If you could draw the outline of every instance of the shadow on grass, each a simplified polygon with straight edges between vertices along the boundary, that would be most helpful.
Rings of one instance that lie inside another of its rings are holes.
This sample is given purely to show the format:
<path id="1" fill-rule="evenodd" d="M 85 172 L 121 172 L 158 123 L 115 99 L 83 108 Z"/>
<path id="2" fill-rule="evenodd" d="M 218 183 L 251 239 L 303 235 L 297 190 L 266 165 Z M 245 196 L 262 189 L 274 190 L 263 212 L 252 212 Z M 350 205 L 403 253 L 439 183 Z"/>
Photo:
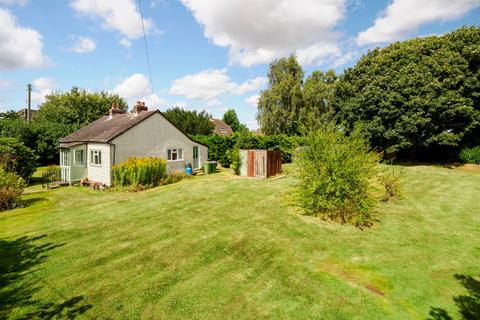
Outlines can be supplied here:
<path id="1" fill-rule="evenodd" d="M 37 176 L 33 176 L 29 179 L 28 184 L 30 186 L 41 185 L 42 183 L 42 177 Z"/>
<path id="2" fill-rule="evenodd" d="M 23 199 L 21 204 L 23 208 L 32 206 L 33 205 L 37 203 L 43 202 L 48 200 L 47 199 L 39 197 L 34 197 L 36 198 Z"/>
<path id="3" fill-rule="evenodd" d="M 476 320 L 480 319 L 480 281 L 472 277 L 472 276 L 457 274 L 453 277 L 467 290 L 467 294 L 458 296 L 453 298 L 454 302 L 457 307 L 459 312 L 464 320 Z M 449 320 L 453 319 L 446 310 L 440 308 L 432 307 L 430 311 L 428 320 Z"/>
<path id="4" fill-rule="evenodd" d="M 35 278 L 33 274 L 39 265 L 46 261 L 48 252 L 65 244 L 60 244 L 46 243 L 38 244 L 38 242 L 46 237 L 46 234 L 38 237 L 23 237 L 12 240 L 8 240 L 0 239 L 0 319 L 9 318 L 15 313 L 17 319 L 49 319 L 57 317 L 72 319 L 93 307 L 87 304 L 82 303 L 84 296 L 78 296 L 68 299 L 61 297 L 62 302 L 56 303 L 36 300 L 32 297 L 41 287 L 42 281 Z M 29 311 L 21 317 L 24 308 Z"/>

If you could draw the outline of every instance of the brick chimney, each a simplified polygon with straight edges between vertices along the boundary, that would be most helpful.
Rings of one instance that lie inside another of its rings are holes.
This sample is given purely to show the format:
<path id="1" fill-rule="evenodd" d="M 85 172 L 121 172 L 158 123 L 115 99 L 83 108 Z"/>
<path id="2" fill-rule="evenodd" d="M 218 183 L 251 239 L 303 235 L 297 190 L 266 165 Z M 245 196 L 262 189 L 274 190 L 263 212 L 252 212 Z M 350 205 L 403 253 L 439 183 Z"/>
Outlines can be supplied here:
<path id="1" fill-rule="evenodd" d="M 117 114 L 122 114 L 125 112 L 120 109 L 119 108 L 117 103 L 113 102 L 110 110 L 109 111 L 109 116 L 112 117 Z"/>
<path id="2" fill-rule="evenodd" d="M 145 102 L 139 101 L 138 100 L 134 106 L 133 105 L 132 113 L 137 114 L 138 114 L 144 111 L 148 111 L 148 107 L 145 104 Z"/>

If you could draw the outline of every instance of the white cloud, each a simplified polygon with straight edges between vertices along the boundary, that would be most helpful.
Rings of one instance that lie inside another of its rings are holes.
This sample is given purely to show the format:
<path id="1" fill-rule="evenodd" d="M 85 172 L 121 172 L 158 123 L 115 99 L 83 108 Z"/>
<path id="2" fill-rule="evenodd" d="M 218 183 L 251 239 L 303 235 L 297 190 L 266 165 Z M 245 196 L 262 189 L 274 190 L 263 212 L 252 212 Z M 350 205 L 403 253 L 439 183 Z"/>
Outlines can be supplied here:
<path id="1" fill-rule="evenodd" d="M 96 44 L 93 39 L 86 37 L 73 35 L 69 37 L 72 42 L 73 42 L 71 46 L 66 49 L 67 51 L 81 54 L 93 52 L 96 48 Z"/>
<path id="2" fill-rule="evenodd" d="M 172 94 L 185 97 L 191 99 L 197 99 L 206 101 L 211 100 L 228 91 L 233 89 L 237 86 L 232 82 L 227 74 L 225 69 L 208 69 L 195 74 L 185 76 L 179 79 L 174 80 L 169 91 Z"/>
<path id="3" fill-rule="evenodd" d="M 0 70 L 11 70 L 19 68 L 39 68 L 45 66 L 47 63 L 47 59 L 42 50 L 43 46 L 42 37 L 39 32 L 34 29 L 18 26 L 16 17 L 7 10 L 0 8 Z"/>
<path id="4" fill-rule="evenodd" d="M 349 62 L 350 62 L 356 58 L 360 55 L 360 52 L 355 50 L 356 51 L 350 51 L 343 54 L 341 56 L 335 57 L 332 62 L 332 67 L 335 68 L 342 66 Z"/>
<path id="5" fill-rule="evenodd" d="M 161 98 L 156 94 L 151 94 L 146 96 L 145 96 L 138 99 L 140 101 L 142 101 L 146 103 L 146 107 L 147 106 L 151 109 L 149 110 L 155 109 L 159 109 L 160 107 L 164 107 L 168 106 L 168 102 L 165 99 Z"/>
<path id="6" fill-rule="evenodd" d="M 388 42 L 402 39 L 422 25 L 438 21 L 451 21 L 459 18 L 471 10 L 480 6 L 480 0 L 430 0 L 426 1 L 410 0 L 393 0 L 384 11 L 375 21 L 374 25 L 366 30 L 359 33 L 356 40 L 359 45 Z"/>
<path id="7" fill-rule="evenodd" d="M 258 101 L 260 96 L 258 95 L 255 95 L 251 96 L 245 99 L 245 102 L 250 105 L 256 107 L 257 107 Z"/>
<path id="8" fill-rule="evenodd" d="M 332 43 L 317 43 L 311 46 L 297 50 L 297 57 L 300 64 L 305 65 L 320 65 L 341 55 L 341 51 L 340 47 L 336 44 Z"/>
<path id="9" fill-rule="evenodd" d="M 71 4 L 72 8 L 81 14 L 91 17 L 93 19 L 100 19 L 104 28 L 110 30 L 115 30 L 119 32 L 128 40 L 136 39 L 143 35 L 141 16 L 136 6 L 135 1 L 131 0 L 74 0 Z M 144 19 L 145 29 L 148 30 L 153 27 L 153 21 L 150 19 Z"/>
<path id="10" fill-rule="evenodd" d="M 17 5 L 21 6 L 25 6 L 28 2 L 28 0 L 0 0 L 0 4 L 8 6 Z"/>
<path id="11" fill-rule="evenodd" d="M 57 83 L 51 78 L 46 77 L 42 77 L 36 79 L 32 81 L 32 93 L 31 95 L 32 101 L 42 103 L 45 101 L 45 96 L 53 92 L 57 87 Z"/>
<path id="12" fill-rule="evenodd" d="M 223 105 L 222 102 L 217 99 L 212 99 L 214 100 L 211 100 L 207 102 L 207 106 L 212 107 L 220 106 Z"/>
<path id="13" fill-rule="evenodd" d="M 139 73 L 135 73 L 125 79 L 114 88 L 113 91 L 115 93 L 126 99 L 137 98 L 149 95 L 152 93 L 148 79 L 144 75 Z"/>
<path id="14" fill-rule="evenodd" d="M 333 29 L 345 16 L 346 0 L 299 0 L 295 1 L 285 0 L 225 0 L 221 1 L 211 0 L 181 0 L 184 5 L 192 12 L 195 18 L 204 28 L 204 35 L 216 45 L 229 48 L 231 62 L 247 66 L 262 63 L 267 63 L 276 58 L 284 57 L 300 49 L 304 49 L 319 43 L 329 43 L 334 42 L 337 36 Z M 313 62 L 316 58 L 310 58 Z"/>
<path id="15" fill-rule="evenodd" d="M 226 73 L 227 69 L 207 69 L 195 74 L 187 75 L 179 79 L 174 80 L 170 88 L 169 93 L 174 95 L 181 96 L 191 99 L 196 99 L 206 101 L 212 105 L 218 104 L 216 98 L 223 94 L 230 93 L 236 95 L 241 95 L 251 91 L 257 90 L 264 86 L 268 81 L 262 77 L 257 77 L 240 84 L 234 83 Z"/>
<path id="16" fill-rule="evenodd" d="M 144 101 L 149 108 L 153 109 L 161 107 L 168 105 L 167 101 L 156 94 L 152 93 L 150 85 L 148 80 L 146 76 L 140 73 L 135 73 L 121 81 L 112 91 L 112 93 L 115 93 L 126 99 L 132 104 L 135 100 Z"/>
<path id="17" fill-rule="evenodd" d="M 236 86 L 232 91 L 233 94 L 237 95 L 241 95 L 246 93 L 252 91 L 258 90 L 266 85 L 268 81 L 265 77 L 257 77 L 255 78 L 247 81 L 241 84 Z"/>

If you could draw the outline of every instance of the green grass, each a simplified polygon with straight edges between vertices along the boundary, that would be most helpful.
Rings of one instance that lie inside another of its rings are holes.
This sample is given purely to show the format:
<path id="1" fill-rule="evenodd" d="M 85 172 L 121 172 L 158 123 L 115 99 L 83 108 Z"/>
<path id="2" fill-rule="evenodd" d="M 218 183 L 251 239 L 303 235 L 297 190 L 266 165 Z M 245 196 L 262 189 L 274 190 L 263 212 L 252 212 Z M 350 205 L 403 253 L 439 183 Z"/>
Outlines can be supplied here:
<path id="1" fill-rule="evenodd" d="M 0 318 L 50 318 L 54 316 L 107 319 L 286 319 L 426 319 L 432 307 L 460 319 L 459 308 L 453 298 L 469 294 L 453 275 L 478 276 L 480 272 L 480 172 L 422 166 L 404 168 L 403 198 L 386 204 L 381 202 L 377 207 L 378 222 L 371 228 L 361 230 L 349 225 L 339 225 L 303 215 L 290 201 L 295 181 L 292 176 L 263 180 L 233 177 L 225 172 L 205 177 L 200 177 L 138 193 L 90 191 L 79 187 L 68 187 L 46 191 L 37 186 L 30 187 L 26 196 L 27 207 L 0 213 Z M 472 284 L 479 286 L 474 278 L 467 278 Z"/>

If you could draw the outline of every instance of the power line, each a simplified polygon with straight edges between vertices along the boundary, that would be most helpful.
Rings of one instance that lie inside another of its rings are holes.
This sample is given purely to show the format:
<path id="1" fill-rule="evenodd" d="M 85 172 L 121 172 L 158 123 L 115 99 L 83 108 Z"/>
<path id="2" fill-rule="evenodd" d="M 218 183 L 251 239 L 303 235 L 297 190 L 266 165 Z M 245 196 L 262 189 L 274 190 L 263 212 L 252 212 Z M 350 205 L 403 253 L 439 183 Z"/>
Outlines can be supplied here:
<path id="1" fill-rule="evenodd" d="M 153 84 L 151 68 L 149 55 L 147 43 L 145 28 L 144 21 L 143 12 L 141 2 L 141 0 L 138 0 L 140 13 L 141 17 L 142 27 L 143 32 L 145 49 L 146 55 L 147 64 L 149 73 L 151 89 L 153 94 L 155 93 Z"/>

